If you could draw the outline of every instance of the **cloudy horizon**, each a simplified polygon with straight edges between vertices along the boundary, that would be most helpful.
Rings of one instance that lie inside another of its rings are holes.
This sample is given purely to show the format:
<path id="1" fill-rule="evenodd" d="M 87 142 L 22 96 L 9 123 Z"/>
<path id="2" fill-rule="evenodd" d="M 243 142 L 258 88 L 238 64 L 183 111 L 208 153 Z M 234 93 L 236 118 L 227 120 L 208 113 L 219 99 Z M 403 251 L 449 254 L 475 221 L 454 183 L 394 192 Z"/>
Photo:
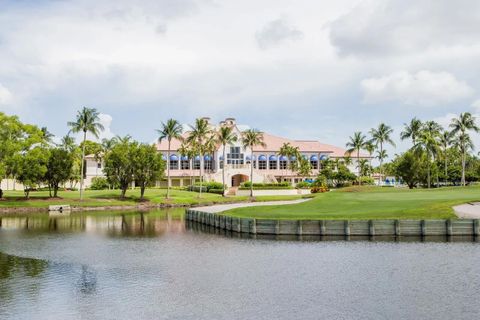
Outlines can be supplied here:
<path id="1" fill-rule="evenodd" d="M 108 128 L 103 136 L 126 135 L 148 142 L 155 140 L 157 128 L 170 117 L 191 124 L 196 117 L 209 116 L 216 122 L 232 116 L 240 123 L 291 139 L 313 139 L 343 147 L 354 131 L 366 132 L 381 122 L 393 126 L 397 149 L 389 149 L 390 157 L 408 146 L 409 142 L 400 142 L 399 135 L 404 123 L 415 117 L 447 125 L 451 117 L 466 111 L 480 115 L 480 74 L 476 63 L 480 57 L 480 37 L 476 36 L 480 25 L 480 2 L 469 0 L 450 1 L 446 0 L 342 0 L 333 2 L 272 0 L 258 1 L 173 0 L 115 1 L 74 0 L 0 1 L 0 111 L 20 116 L 23 121 L 47 127 L 58 137 L 67 134 L 66 122 L 74 119 L 77 110 L 85 106 L 95 108 L 102 113 L 102 122 Z M 480 148 L 480 138 L 475 134 L 474 140 Z"/>

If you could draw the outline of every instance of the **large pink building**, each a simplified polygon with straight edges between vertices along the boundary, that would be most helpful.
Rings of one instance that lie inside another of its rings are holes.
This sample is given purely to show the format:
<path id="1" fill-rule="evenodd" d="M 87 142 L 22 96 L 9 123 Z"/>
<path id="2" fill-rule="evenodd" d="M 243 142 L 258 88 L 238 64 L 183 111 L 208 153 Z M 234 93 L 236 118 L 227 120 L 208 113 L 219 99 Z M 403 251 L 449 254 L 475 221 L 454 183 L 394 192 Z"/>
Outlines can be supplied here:
<path id="1" fill-rule="evenodd" d="M 263 133 L 265 147 L 257 146 L 252 150 L 243 148 L 240 137 L 244 126 L 237 125 L 235 119 L 228 118 L 217 125 L 210 123 L 213 129 L 223 126 L 231 126 L 238 137 L 238 141 L 232 145 L 226 147 L 226 159 L 223 159 L 223 146 L 219 146 L 217 150 L 211 155 L 205 155 L 203 163 L 204 167 L 203 174 L 206 181 L 222 182 L 222 167 L 225 162 L 225 169 L 226 183 L 228 187 L 237 186 L 244 182 L 249 180 L 251 162 L 253 162 L 253 182 L 259 182 L 270 183 L 288 181 L 294 184 L 302 180 L 317 177 L 321 164 L 321 160 L 332 158 L 343 158 L 345 154 L 345 149 L 326 144 L 313 140 L 293 140 L 272 135 L 268 133 Z M 171 143 L 170 159 L 169 163 L 172 186 L 182 186 L 190 184 L 191 177 L 200 177 L 200 156 L 191 159 L 178 153 L 182 141 L 175 139 Z M 311 177 L 301 177 L 295 172 L 289 170 L 289 162 L 292 160 L 278 154 L 284 143 L 289 143 L 293 146 L 298 148 L 303 157 L 309 160 L 313 169 Z M 168 148 L 168 140 L 157 144 L 157 148 L 166 160 Z M 356 164 L 354 159 L 349 169 L 355 173 Z M 166 181 L 161 183 L 165 185 Z"/>

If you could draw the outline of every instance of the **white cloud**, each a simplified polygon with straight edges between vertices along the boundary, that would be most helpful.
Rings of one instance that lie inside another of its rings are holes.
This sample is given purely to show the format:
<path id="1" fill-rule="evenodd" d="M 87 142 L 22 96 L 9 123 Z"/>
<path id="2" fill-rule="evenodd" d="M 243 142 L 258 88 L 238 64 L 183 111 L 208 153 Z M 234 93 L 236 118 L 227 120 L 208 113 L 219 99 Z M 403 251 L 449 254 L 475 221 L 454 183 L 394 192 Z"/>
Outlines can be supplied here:
<path id="1" fill-rule="evenodd" d="M 432 106 L 448 104 L 471 96 L 474 91 L 468 84 L 463 81 L 457 80 L 454 75 L 447 72 L 435 72 L 424 70 L 413 74 L 405 71 L 397 72 L 389 75 L 376 78 L 369 78 L 361 81 L 361 86 L 364 96 L 364 103 L 369 104 L 373 104 L 389 102 L 399 102 L 406 105 L 423 106 Z"/>
<path id="2" fill-rule="evenodd" d="M 303 32 L 299 30 L 295 27 L 289 24 L 288 20 L 284 17 L 269 22 L 260 30 L 256 32 L 255 37 L 260 48 L 263 49 L 267 49 L 276 46 L 289 40 L 300 40 L 303 36 Z"/>
<path id="3" fill-rule="evenodd" d="M 480 45 L 480 39 L 477 31 L 480 24 L 480 2 L 476 0 L 421 0 L 366 0 L 356 6 L 346 14 L 335 20 L 330 25 L 330 40 L 341 55 L 371 56 L 394 55 L 409 53 L 419 54 L 426 50 L 434 50 L 448 48 L 454 49 L 460 46 L 471 46 Z"/>
<path id="4" fill-rule="evenodd" d="M 111 128 L 111 124 L 113 119 L 111 115 L 107 114 L 100 113 L 99 116 L 99 123 L 103 125 L 104 129 L 104 130 L 99 132 L 99 138 L 97 139 L 96 137 L 89 133 L 87 133 L 87 140 L 99 142 L 104 138 L 109 139 L 113 138 L 116 135 L 112 132 Z M 81 133 L 77 134 L 76 139 L 77 143 L 80 143 L 83 139 L 83 135 L 84 134 Z"/>
<path id="5" fill-rule="evenodd" d="M 474 108 L 475 112 L 480 113 L 480 99 L 475 100 L 471 105 Z"/>
<path id="6" fill-rule="evenodd" d="M 11 102 L 13 97 L 10 91 L 4 86 L 0 83 L 0 106 L 7 105 L 9 105 Z"/>

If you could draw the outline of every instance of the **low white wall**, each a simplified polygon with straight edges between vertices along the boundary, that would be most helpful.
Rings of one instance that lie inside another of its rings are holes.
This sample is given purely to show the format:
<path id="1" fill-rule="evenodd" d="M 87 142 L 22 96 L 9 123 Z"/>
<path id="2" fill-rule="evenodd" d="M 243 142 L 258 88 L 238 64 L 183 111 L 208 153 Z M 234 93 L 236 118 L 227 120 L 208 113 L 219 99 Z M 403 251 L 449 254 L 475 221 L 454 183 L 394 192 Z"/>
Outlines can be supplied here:
<path id="1" fill-rule="evenodd" d="M 312 192 L 308 189 L 272 189 L 268 190 L 253 190 L 253 195 L 256 196 L 266 196 L 285 195 L 302 195 L 309 194 Z M 236 196 L 249 196 L 250 194 L 250 190 L 237 190 L 236 192 Z"/>
<path id="2" fill-rule="evenodd" d="M 12 179 L 2 179 L 0 183 L 0 187 L 3 191 L 10 190 L 14 190 L 14 186 L 15 186 L 15 190 L 22 191 L 23 189 L 23 185 L 17 181 L 15 181 Z"/>

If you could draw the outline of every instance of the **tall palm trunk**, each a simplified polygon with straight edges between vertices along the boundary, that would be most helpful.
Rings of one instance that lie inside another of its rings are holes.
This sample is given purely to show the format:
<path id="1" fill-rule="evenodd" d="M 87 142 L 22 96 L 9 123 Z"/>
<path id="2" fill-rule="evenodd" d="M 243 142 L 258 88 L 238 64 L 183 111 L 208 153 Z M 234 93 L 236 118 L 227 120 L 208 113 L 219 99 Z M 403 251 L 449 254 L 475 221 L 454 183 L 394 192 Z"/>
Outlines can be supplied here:
<path id="1" fill-rule="evenodd" d="M 361 186 L 361 174 L 360 170 L 359 155 L 360 150 L 358 148 L 357 150 L 357 158 L 358 178 L 359 186 Z M 337 171 L 338 169 L 338 164 L 337 166 Z"/>
<path id="2" fill-rule="evenodd" d="M 251 157 L 250 170 L 251 168 L 250 177 L 250 197 L 253 197 L 253 160 L 254 162 L 253 157 L 253 153 L 252 151 Z"/>
<path id="3" fill-rule="evenodd" d="M 383 179 L 383 143 L 380 143 L 380 156 L 381 154 L 379 161 L 380 159 L 380 180 L 382 183 Z"/>
<path id="4" fill-rule="evenodd" d="M 224 143 L 223 148 L 223 157 L 222 174 L 223 190 L 222 194 L 224 198 L 226 196 L 225 191 L 226 191 L 225 184 L 225 168 L 226 160 L 225 155 L 226 157 L 225 150 L 226 146 Z"/>
<path id="5" fill-rule="evenodd" d="M 170 176 L 170 155 L 171 141 L 169 138 L 168 142 L 167 159 L 167 191 L 166 196 L 167 200 L 169 198 L 170 190 L 170 183 L 171 185 Z"/>
<path id="6" fill-rule="evenodd" d="M 199 198 L 203 197 L 202 196 L 203 177 L 203 160 L 203 155 L 204 154 L 200 153 L 200 169 L 199 173 L 200 177 L 199 176 L 200 183 Z"/>
<path id="7" fill-rule="evenodd" d="M 81 173 L 80 182 L 80 201 L 84 200 L 83 199 L 83 194 L 84 176 L 84 171 L 85 153 L 85 149 L 86 135 L 86 131 L 84 130 L 83 144 L 82 149 L 82 155 L 81 170 L 80 175 Z"/>
<path id="8" fill-rule="evenodd" d="M 445 175 L 445 186 L 447 186 L 448 175 L 447 162 L 447 156 L 445 152 L 445 161 L 444 165 Z"/>
<path id="9" fill-rule="evenodd" d="M 465 176 L 466 160 L 465 152 L 465 148 L 463 148 L 462 153 L 462 173 L 461 182 L 464 187 L 466 185 Z"/>
<path id="10" fill-rule="evenodd" d="M 431 156 L 427 155 L 428 168 L 427 169 L 427 186 L 429 190 L 431 186 L 431 176 L 430 178 L 431 170 L 431 164 L 430 157 Z"/>

